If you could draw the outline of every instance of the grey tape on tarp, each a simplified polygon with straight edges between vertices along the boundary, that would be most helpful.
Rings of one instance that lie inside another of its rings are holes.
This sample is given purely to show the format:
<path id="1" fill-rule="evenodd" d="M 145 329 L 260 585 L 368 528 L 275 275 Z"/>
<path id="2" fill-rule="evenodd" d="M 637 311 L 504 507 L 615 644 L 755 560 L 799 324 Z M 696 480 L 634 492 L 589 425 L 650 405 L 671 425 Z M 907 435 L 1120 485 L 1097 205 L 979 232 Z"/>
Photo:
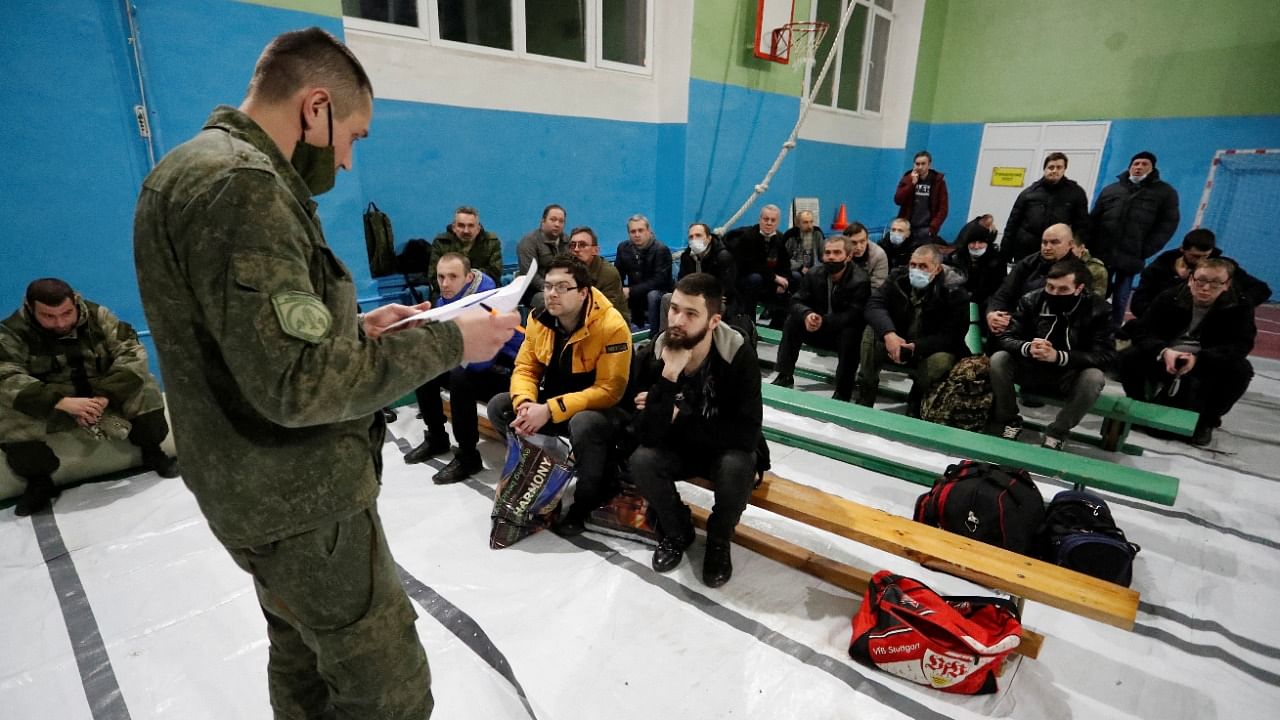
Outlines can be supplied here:
<path id="1" fill-rule="evenodd" d="M 31 516 L 43 558 L 49 572 L 67 628 L 86 698 L 94 720 L 129 720 L 131 716 L 123 697 L 92 609 L 72 559 L 65 545 L 50 507 Z"/>

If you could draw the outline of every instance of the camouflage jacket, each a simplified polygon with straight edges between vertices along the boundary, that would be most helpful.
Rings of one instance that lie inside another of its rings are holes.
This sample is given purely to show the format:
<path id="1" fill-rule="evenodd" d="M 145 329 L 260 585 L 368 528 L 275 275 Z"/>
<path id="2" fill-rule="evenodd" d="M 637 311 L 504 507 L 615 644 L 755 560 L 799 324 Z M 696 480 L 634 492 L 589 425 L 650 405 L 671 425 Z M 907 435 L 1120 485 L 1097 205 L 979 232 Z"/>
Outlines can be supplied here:
<path id="1" fill-rule="evenodd" d="M 76 301 L 79 317 L 76 327 L 69 336 L 59 338 L 40 327 L 25 305 L 0 323 L 0 409 L 18 411 L 38 420 L 48 420 L 56 411 L 54 406 L 65 397 L 79 395 L 73 375 L 76 355 L 84 359 L 84 378 L 95 394 L 105 396 L 113 406 L 120 407 L 151 379 L 146 352 L 133 328 L 104 307 L 77 297 Z"/>
<path id="2" fill-rule="evenodd" d="M 461 361 L 462 338 L 453 322 L 408 329 L 370 341 L 359 328 L 353 278 L 326 243 L 308 188 L 268 135 L 251 118 L 232 107 L 217 107 L 197 136 L 170 152 L 144 181 L 135 216 L 134 255 L 143 304 L 155 340 L 186 484 L 194 493 L 216 536 L 228 547 L 250 547 L 294 535 L 372 504 L 376 498 L 384 427 L 375 411 Z"/>

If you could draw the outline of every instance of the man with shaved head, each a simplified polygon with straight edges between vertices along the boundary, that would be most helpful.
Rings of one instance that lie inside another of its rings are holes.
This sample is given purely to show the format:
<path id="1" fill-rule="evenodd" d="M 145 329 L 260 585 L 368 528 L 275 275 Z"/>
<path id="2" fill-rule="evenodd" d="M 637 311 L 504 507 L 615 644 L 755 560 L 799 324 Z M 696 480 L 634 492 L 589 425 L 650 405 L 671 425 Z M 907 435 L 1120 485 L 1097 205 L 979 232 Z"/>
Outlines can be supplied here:
<path id="1" fill-rule="evenodd" d="M 1050 268 L 1057 262 L 1074 256 L 1075 248 L 1072 229 L 1069 225 L 1058 223 L 1046 228 L 1042 235 L 1040 252 L 1026 257 L 1015 264 L 997 291 L 991 295 L 987 308 L 987 322 L 992 333 L 999 334 L 1008 327 L 1010 315 L 1021 297 L 1027 293 L 1043 287 Z"/>

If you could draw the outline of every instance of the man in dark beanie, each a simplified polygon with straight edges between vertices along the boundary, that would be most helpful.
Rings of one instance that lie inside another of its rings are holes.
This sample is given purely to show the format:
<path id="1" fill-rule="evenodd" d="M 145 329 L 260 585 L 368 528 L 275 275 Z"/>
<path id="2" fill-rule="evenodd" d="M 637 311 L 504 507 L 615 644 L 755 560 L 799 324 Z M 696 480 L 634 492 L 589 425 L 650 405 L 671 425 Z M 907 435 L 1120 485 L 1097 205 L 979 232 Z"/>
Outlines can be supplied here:
<path id="1" fill-rule="evenodd" d="M 1174 234 L 1180 218 L 1177 192 L 1172 186 L 1160 179 L 1156 156 L 1147 150 L 1132 156 L 1128 169 L 1117 176 L 1117 181 L 1102 190 L 1090 214 L 1090 248 L 1094 255 L 1103 260 L 1110 272 L 1109 285 L 1113 290 L 1112 305 L 1113 325 L 1117 327 L 1122 323 L 1133 288 L 1133 281 L 1148 259 L 1160 251 Z"/>

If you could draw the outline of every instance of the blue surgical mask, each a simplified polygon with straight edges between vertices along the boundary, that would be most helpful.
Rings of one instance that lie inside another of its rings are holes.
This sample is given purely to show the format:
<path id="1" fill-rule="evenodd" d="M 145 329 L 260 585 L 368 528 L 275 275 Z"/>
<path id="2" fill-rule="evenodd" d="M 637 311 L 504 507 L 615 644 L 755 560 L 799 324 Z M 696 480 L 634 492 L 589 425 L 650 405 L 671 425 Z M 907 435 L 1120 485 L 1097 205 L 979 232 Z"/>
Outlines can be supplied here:
<path id="1" fill-rule="evenodd" d="M 983 247 L 981 248 L 970 248 L 969 251 L 971 257 L 975 258 L 979 258 L 983 256 L 987 251 L 987 247 Z"/>
<path id="2" fill-rule="evenodd" d="M 896 246 L 902 244 L 905 240 L 905 235 L 900 233 L 890 233 L 889 238 L 891 243 Z"/>
<path id="3" fill-rule="evenodd" d="M 928 272 L 922 269 L 914 268 L 910 268 L 908 273 L 911 286 L 917 290 L 925 288 L 933 277 Z"/>

